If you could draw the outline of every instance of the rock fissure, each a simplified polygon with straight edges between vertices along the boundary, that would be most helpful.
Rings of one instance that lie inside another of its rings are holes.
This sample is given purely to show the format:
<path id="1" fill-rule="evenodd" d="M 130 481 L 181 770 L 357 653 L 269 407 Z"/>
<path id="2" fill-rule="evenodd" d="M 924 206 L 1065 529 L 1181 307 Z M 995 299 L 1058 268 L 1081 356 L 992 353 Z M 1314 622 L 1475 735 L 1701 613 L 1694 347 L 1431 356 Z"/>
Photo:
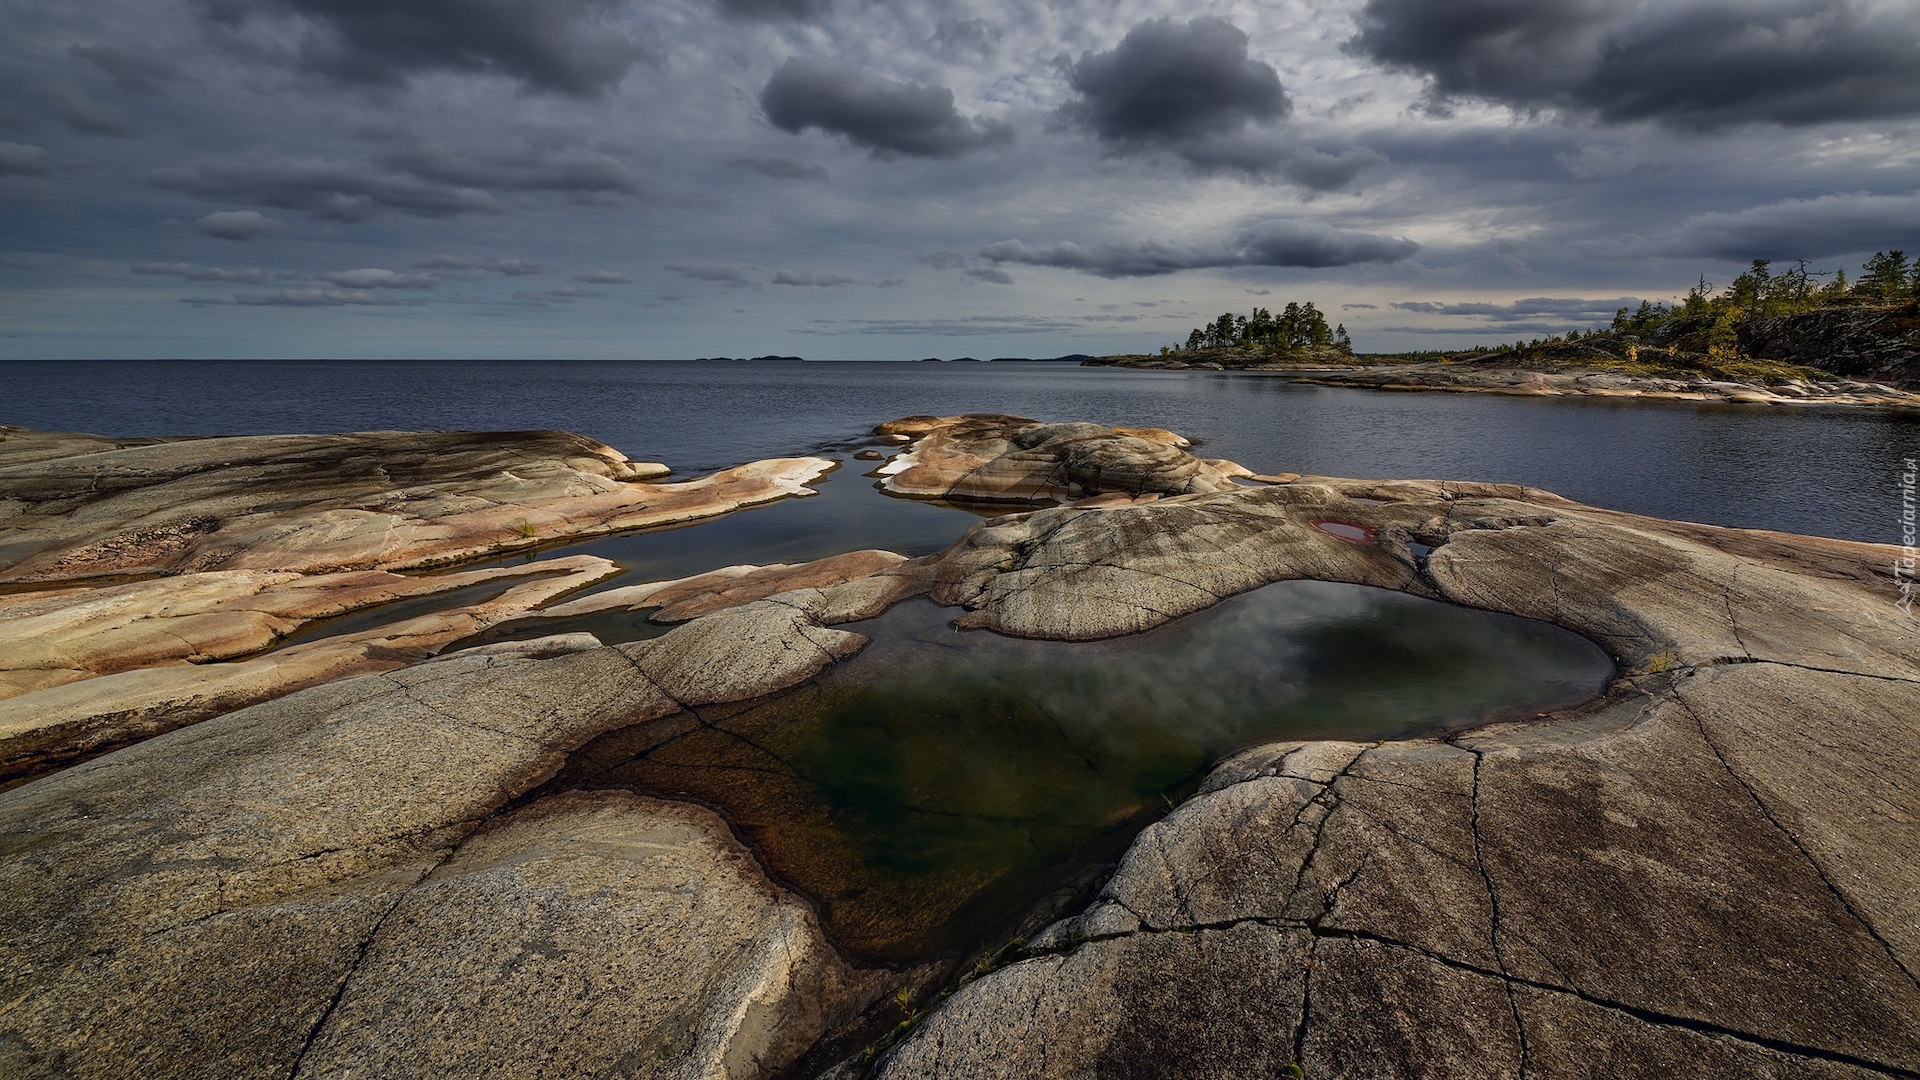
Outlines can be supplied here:
<path id="1" fill-rule="evenodd" d="M 1754 787 L 1734 767 L 1722 749 L 1713 739 L 1702 717 L 1683 699 L 1676 696 L 1674 702 L 1694 720 L 1703 741 L 1730 778 L 1751 800 L 1761 815 L 1798 853 L 1819 878 L 1827 891 L 1847 913 L 1880 947 L 1890 961 L 1920 990 L 1920 976 L 1904 962 L 1893 946 L 1856 906 L 1794 832 L 1779 819 Z"/>
<path id="2" fill-rule="evenodd" d="M 414 888 L 453 857 L 461 845 L 457 842 L 450 845 L 440 858 L 404 887 L 396 891 L 391 902 L 360 941 L 354 958 L 337 984 L 331 997 L 303 1037 L 300 1049 L 287 1075 L 289 1080 L 297 1080 L 308 1055 L 329 1020 L 338 1008 L 355 976 L 363 965 L 373 943 L 388 920 L 399 908 Z"/>
<path id="3" fill-rule="evenodd" d="M 1589 1005 L 1626 1015 L 1645 1023 L 1730 1039 L 1780 1053 L 1852 1066 L 1882 1075 L 1920 1080 L 1920 1071 L 1847 1053 L 1734 1028 L 1691 1017 L 1671 1014 L 1592 994 L 1570 986 L 1558 986 L 1508 974 L 1372 932 L 1340 928 L 1307 928 L 1318 938 L 1356 940 L 1411 952 L 1442 966 L 1476 976 L 1502 981 L 1509 986 L 1575 999 Z"/>
<path id="4" fill-rule="evenodd" d="M 1520 1053 L 1520 1078 L 1524 1080 L 1529 1062 L 1529 1049 L 1503 941 L 1502 912 L 1498 894 L 1484 856 L 1481 823 L 1481 792 L 1485 753 L 1477 748 L 1462 748 L 1470 750 L 1474 757 L 1472 776 L 1471 831 L 1474 861 L 1488 898 L 1489 906 L 1489 934 L 1490 944 L 1505 987 L 1515 1029 L 1515 1037 Z"/>

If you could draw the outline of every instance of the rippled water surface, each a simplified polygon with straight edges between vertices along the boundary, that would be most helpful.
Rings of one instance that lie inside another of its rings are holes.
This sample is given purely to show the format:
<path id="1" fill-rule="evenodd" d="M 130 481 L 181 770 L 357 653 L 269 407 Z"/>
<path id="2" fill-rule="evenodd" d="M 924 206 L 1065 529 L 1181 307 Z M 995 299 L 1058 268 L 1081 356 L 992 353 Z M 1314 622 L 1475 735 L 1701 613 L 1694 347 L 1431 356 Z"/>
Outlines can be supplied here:
<path id="1" fill-rule="evenodd" d="M 857 437 L 882 420 L 918 413 L 1010 412 L 1037 418 L 1164 426 L 1203 440 L 1205 454 L 1232 458 L 1254 469 L 1372 478 L 1438 478 L 1527 483 L 1593 504 L 1661 517 L 1898 543 L 1898 475 L 1903 457 L 1920 457 L 1920 416 L 1888 411 L 1377 392 L 1304 386 L 1262 375 L 1089 369 L 1059 364 L 243 361 L 40 362 L 0 362 L 0 424 L 123 435 L 213 434 L 390 429 L 569 429 L 606 441 L 634 457 L 697 473 L 758 458 L 794 454 Z"/>
<path id="2" fill-rule="evenodd" d="M 1273 584 L 1142 635 L 1099 643 L 1042 642 L 950 629 L 952 610 L 913 600 L 849 629 L 871 636 L 874 644 L 807 687 L 760 702 L 707 709 L 609 734 L 579 751 L 547 790 L 612 786 L 695 800 L 720 808 L 777 874 L 814 898 L 831 933 L 848 949 L 867 958 L 906 958 L 977 945 L 1078 865 L 1114 855 L 1127 838 L 1191 790 L 1210 763 L 1238 747 L 1290 738 L 1380 739 L 1571 706 L 1594 696 L 1614 670 L 1604 652 L 1585 639 L 1550 625 L 1357 586 L 1304 581 Z"/>

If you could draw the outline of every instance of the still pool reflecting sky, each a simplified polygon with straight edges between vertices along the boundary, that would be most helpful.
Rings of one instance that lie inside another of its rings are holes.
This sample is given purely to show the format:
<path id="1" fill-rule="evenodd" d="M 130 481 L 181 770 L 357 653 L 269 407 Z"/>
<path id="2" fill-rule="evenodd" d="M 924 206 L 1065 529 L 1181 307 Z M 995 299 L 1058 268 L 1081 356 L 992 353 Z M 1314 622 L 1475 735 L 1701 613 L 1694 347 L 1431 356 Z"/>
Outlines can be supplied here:
<path id="1" fill-rule="evenodd" d="M 831 935 L 862 958 L 904 959 L 977 945 L 1078 866 L 1107 857 L 1193 786 L 1209 764 L 1241 746 L 1294 738 L 1379 739 L 1573 706 L 1598 693 L 1614 667 L 1592 642 L 1550 625 L 1353 585 L 1298 581 L 1270 585 L 1145 634 L 1093 644 L 1035 641 L 950 629 L 951 610 L 912 600 L 853 628 L 874 644 L 801 689 L 758 702 L 706 709 L 608 734 L 578 752 L 545 791 L 613 786 L 690 799 L 716 807 L 741 831 L 771 870 L 816 900 Z"/>

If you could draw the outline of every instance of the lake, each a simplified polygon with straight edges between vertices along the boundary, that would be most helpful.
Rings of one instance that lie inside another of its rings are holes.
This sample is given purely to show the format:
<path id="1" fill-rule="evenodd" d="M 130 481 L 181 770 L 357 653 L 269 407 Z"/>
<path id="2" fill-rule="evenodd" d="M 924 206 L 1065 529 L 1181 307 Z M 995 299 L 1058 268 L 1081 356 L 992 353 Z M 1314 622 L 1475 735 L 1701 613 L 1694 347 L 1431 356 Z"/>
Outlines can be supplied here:
<path id="1" fill-rule="evenodd" d="M 0 362 L 0 424 L 125 436 L 413 429 L 568 429 L 598 438 L 636 459 L 662 461 L 684 474 L 848 444 L 884 420 L 917 413 L 1008 412 L 1040 419 L 1162 426 L 1197 439 L 1204 455 L 1231 458 L 1255 470 L 1373 478 L 1435 478 L 1525 483 L 1595 505 L 1670 518 L 1885 543 L 1897 542 L 1898 474 L 1903 458 L 1920 456 L 1920 416 L 1884 411 L 1381 392 L 1305 386 L 1259 374 L 1131 371 L 1039 363 L 875 363 L 376 361 Z"/>

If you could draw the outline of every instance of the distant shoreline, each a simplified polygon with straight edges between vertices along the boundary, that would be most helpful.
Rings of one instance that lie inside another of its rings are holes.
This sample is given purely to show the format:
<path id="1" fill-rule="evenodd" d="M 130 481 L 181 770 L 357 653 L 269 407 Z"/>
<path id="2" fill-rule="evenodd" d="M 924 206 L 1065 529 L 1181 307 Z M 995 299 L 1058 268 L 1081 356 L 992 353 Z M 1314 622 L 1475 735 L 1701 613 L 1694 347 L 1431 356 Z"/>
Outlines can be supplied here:
<path id="1" fill-rule="evenodd" d="M 1353 365 L 1268 363 L 1237 366 L 1140 355 L 1095 358 L 1084 366 L 1151 370 L 1244 372 L 1285 378 L 1313 385 L 1405 392 L 1423 391 L 1541 397 L 1582 397 L 1793 406 L 1857 406 L 1920 409 L 1920 394 L 1883 384 L 1835 377 L 1823 380 L 1793 378 L 1770 382 L 1652 377 L 1593 369 L 1546 372 L 1519 367 L 1438 361 L 1361 366 Z"/>

